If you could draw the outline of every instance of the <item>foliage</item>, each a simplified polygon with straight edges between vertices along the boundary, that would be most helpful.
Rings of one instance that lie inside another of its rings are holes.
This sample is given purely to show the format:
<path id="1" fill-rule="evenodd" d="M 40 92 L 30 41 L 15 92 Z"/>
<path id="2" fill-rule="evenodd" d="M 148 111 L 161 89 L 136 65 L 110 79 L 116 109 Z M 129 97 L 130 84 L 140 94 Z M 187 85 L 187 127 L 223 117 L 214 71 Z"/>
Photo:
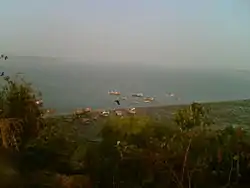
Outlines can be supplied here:
<path id="1" fill-rule="evenodd" d="M 250 172 L 250 137 L 249 132 L 240 127 L 229 127 L 218 130 L 209 127 L 214 123 L 209 117 L 210 110 L 206 109 L 203 105 L 195 103 L 178 111 L 174 118 L 175 127 L 169 126 L 169 122 L 154 120 L 148 117 L 135 116 L 123 117 L 111 117 L 106 121 L 100 135 L 103 139 L 99 142 L 86 142 L 79 132 L 80 127 L 76 128 L 73 120 L 67 123 L 55 118 L 43 118 L 43 108 L 35 103 L 39 99 L 31 86 L 22 80 L 12 80 L 5 78 L 6 85 L 2 89 L 0 93 L 0 106 L 1 110 L 0 121 L 1 139 L 2 143 L 0 159 L 0 187 L 63 187 L 72 188 L 80 187 L 89 188 L 93 187 L 146 188 L 161 188 L 166 187 L 181 188 L 202 187 L 206 188 L 215 187 L 243 187 L 250 184 L 248 176 Z"/>
<path id="2" fill-rule="evenodd" d="M 91 177 L 94 182 L 100 182 L 95 186 L 102 187 L 175 187 L 181 188 L 188 187 L 217 187 L 225 185 L 230 186 L 234 184 L 245 185 L 246 177 L 249 172 L 249 154 L 250 144 L 248 140 L 249 135 L 240 128 L 229 128 L 217 131 L 209 129 L 211 121 L 208 117 L 208 112 L 200 104 L 194 103 L 188 108 L 179 111 L 176 115 L 176 124 L 180 129 L 174 129 L 158 122 L 154 122 L 144 117 L 117 119 L 119 118 L 111 119 L 103 129 L 103 141 L 93 149 L 86 160 L 92 172 Z"/>
<path id="3" fill-rule="evenodd" d="M 191 105 L 178 111 L 177 115 L 175 117 L 175 121 L 178 126 L 183 130 L 186 129 L 190 129 L 196 127 L 198 127 L 203 128 L 208 126 L 211 125 L 212 121 L 208 118 L 209 109 L 205 109 L 201 104 L 197 103 L 192 103 Z"/>
<path id="4" fill-rule="evenodd" d="M 22 79 L 13 81 L 8 77 L 5 77 L 4 79 L 6 83 L 0 92 L 0 107 L 1 111 L 0 118 L 0 127 L 1 131 L 2 145 L 6 148 L 12 148 L 18 150 L 25 145 L 29 138 L 34 137 L 37 135 L 42 125 L 42 121 L 41 117 L 42 113 L 41 106 L 37 105 L 36 102 L 38 100 L 35 92 L 30 85 L 23 80 Z"/>
<path id="5" fill-rule="evenodd" d="M 32 139 L 27 145 L 25 149 L 22 153 L 22 162 L 29 165 L 23 166 L 22 171 L 25 172 L 32 170 L 47 170 L 60 172 L 64 173 L 70 170 L 70 158 L 77 146 L 73 139 L 66 135 L 61 133 L 59 126 L 54 124 L 51 121 L 40 133 L 36 139 Z"/>

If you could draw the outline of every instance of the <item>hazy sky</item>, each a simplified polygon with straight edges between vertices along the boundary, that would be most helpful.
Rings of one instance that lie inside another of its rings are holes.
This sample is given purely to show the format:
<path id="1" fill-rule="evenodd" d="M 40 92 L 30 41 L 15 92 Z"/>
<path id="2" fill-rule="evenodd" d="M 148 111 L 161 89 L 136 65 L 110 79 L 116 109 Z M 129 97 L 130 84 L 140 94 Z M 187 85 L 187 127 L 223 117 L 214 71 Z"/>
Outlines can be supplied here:
<path id="1" fill-rule="evenodd" d="M 73 57 L 77 57 L 86 61 L 107 62 L 154 62 L 182 65 L 185 64 L 195 65 L 201 62 L 209 64 L 220 65 L 238 64 L 243 65 L 250 65 L 250 0 L 43 0 L 39 1 L 33 0 L 6 0 L 1 2 L 0 11 L 0 51 L 18 55 Z"/>

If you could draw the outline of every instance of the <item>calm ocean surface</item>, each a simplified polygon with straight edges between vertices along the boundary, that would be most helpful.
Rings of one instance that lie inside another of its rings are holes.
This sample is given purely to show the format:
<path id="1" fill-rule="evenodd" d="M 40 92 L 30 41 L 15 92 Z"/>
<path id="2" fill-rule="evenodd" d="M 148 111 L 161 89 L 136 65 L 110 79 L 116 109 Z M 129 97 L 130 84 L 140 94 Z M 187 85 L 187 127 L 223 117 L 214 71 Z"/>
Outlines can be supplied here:
<path id="1" fill-rule="evenodd" d="M 127 68 L 107 66 L 107 67 L 95 65 L 94 66 L 66 61 L 47 58 L 23 57 L 11 57 L 8 61 L 0 60 L 0 71 L 4 71 L 6 75 L 12 75 L 18 72 L 23 72 L 26 80 L 32 82 L 35 87 L 42 91 L 45 107 L 52 107 L 56 109 L 58 113 L 65 113 L 70 112 L 76 108 L 81 107 L 104 108 L 113 108 L 117 105 L 113 102 L 116 97 L 108 96 L 108 91 L 114 89 L 118 90 L 125 96 L 129 96 L 133 93 L 140 92 L 147 96 L 152 96 L 157 99 L 154 103 L 148 104 L 141 103 L 134 104 L 135 99 L 131 99 L 121 102 L 121 107 L 134 106 L 161 105 L 184 103 L 188 103 L 194 101 L 200 101 L 204 102 L 225 100 L 229 100 L 250 98 L 250 72 L 241 72 L 234 70 L 183 70 L 163 68 L 154 68 L 146 66 L 134 68 Z M 166 97 L 166 93 L 170 92 L 181 98 L 178 102 L 175 98 Z"/>

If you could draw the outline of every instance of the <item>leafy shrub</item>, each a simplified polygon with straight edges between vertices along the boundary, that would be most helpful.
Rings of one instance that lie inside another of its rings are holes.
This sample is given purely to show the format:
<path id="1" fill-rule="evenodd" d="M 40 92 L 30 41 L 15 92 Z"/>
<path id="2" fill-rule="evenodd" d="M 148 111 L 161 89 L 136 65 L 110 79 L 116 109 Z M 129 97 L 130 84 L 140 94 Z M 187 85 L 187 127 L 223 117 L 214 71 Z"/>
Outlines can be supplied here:
<path id="1" fill-rule="evenodd" d="M 176 187 L 180 188 L 189 187 L 215 187 L 238 184 L 245 185 L 247 181 L 246 177 L 249 172 L 249 151 L 250 147 L 249 140 L 249 135 L 240 128 L 229 128 L 217 131 L 209 129 L 209 125 L 213 122 L 208 118 L 208 112 L 202 105 L 194 103 L 188 108 L 180 110 L 176 115 L 176 126 L 181 129 L 175 129 L 143 117 L 130 117 L 121 119 L 115 118 L 109 120 L 103 130 L 103 141 L 94 148 L 89 156 L 86 160 L 88 163 L 88 168 L 92 170 L 91 176 L 93 181 L 100 187 L 110 187 L 114 185 L 121 187 Z"/>
<path id="2" fill-rule="evenodd" d="M 1 131 L 2 145 L 6 148 L 13 148 L 17 150 L 21 149 L 31 137 L 35 138 L 39 131 L 42 126 L 42 119 L 41 117 L 42 113 L 41 106 L 37 105 L 36 102 L 38 99 L 36 93 L 28 83 L 21 79 L 19 80 L 12 81 L 9 77 L 5 77 L 5 84 L 0 92 L 0 107 L 1 111 L 0 118 L 0 127 Z"/>
<path id="3" fill-rule="evenodd" d="M 202 187 L 206 188 L 215 187 L 229 187 L 246 186 L 250 184 L 248 176 L 250 172 L 250 137 L 249 132 L 240 127 L 229 127 L 220 130 L 210 129 L 213 122 L 209 117 L 209 110 L 200 104 L 194 103 L 187 107 L 177 111 L 174 120 L 175 126 L 168 126 L 168 122 L 160 122 L 147 117 L 134 116 L 126 117 L 111 117 L 105 124 L 100 134 L 102 141 L 94 143 L 87 143 L 82 139 L 78 139 L 79 134 L 74 131 L 74 126 L 52 118 L 44 119 L 42 106 L 36 104 L 38 98 L 33 88 L 24 81 L 13 81 L 5 77 L 6 84 L 0 92 L 0 125 L 2 146 L 0 163 L 1 187 L 71 187 L 116 187 L 125 188 L 129 187 L 154 188 L 172 187 L 181 188 Z"/>

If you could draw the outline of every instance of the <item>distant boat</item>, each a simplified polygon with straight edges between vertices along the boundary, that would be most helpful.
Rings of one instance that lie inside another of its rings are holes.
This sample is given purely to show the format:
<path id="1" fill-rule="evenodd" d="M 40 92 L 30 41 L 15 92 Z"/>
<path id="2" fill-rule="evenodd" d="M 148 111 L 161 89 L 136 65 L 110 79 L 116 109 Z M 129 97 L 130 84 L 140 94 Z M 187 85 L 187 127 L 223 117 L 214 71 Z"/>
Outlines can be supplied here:
<path id="1" fill-rule="evenodd" d="M 121 100 L 127 100 L 129 98 L 125 97 L 122 97 Z"/>
<path id="2" fill-rule="evenodd" d="M 128 111 L 128 113 L 132 114 L 136 114 L 136 109 L 134 108 L 129 108 Z"/>
<path id="3" fill-rule="evenodd" d="M 139 104 L 141 102 L 137 101 L 132 101 L 131 104 Z"/>
<path id="4" fill-rule="evenodd" d="M 18 75 L 25 74 L 23 72 L 19 72 L 15 73 Z"/>
<path id="5" fill-rule="evenodd" d="M 123 115 L 122 111 L 115 111 L 115 114 L 118 116 L 122 116 Z"/>
<path id="6" fill-rule="evenodd" d="M 143 93 L 136 93 L 131 95 L 133 96 L 131 97 L 143 97 L 144 96 Z"/>
<path id="7" fill-rule="evenodd" d="M 102 110 L 101 115 L 105 117 L 109 116 L 110 112 L 108 111 L 103 111 Z"/>
<path id="8" fill-rule="evenodd" d="M 170 97 L 174 97 L 175 96 L 174 93 L 167 93 L 169 94 L 165 94 Z"/>
<path id="9" fill-rule="evenodd" d="M 153 97 L 145 97 L 144 100 L 145 103 L 149 103 L 155 100 Z"/>
<path id="10" fill-rule="evenodd" d="M 153 101 L 156 100 L 152 97 L 145 97 L 144 100 L 147 101 Z"/>
<path id="11" fill-rule="evenodd" d="M 121 93 L 117 91 L 112 90 L 107 93 L 110 95 L 121 95 Z"/>

